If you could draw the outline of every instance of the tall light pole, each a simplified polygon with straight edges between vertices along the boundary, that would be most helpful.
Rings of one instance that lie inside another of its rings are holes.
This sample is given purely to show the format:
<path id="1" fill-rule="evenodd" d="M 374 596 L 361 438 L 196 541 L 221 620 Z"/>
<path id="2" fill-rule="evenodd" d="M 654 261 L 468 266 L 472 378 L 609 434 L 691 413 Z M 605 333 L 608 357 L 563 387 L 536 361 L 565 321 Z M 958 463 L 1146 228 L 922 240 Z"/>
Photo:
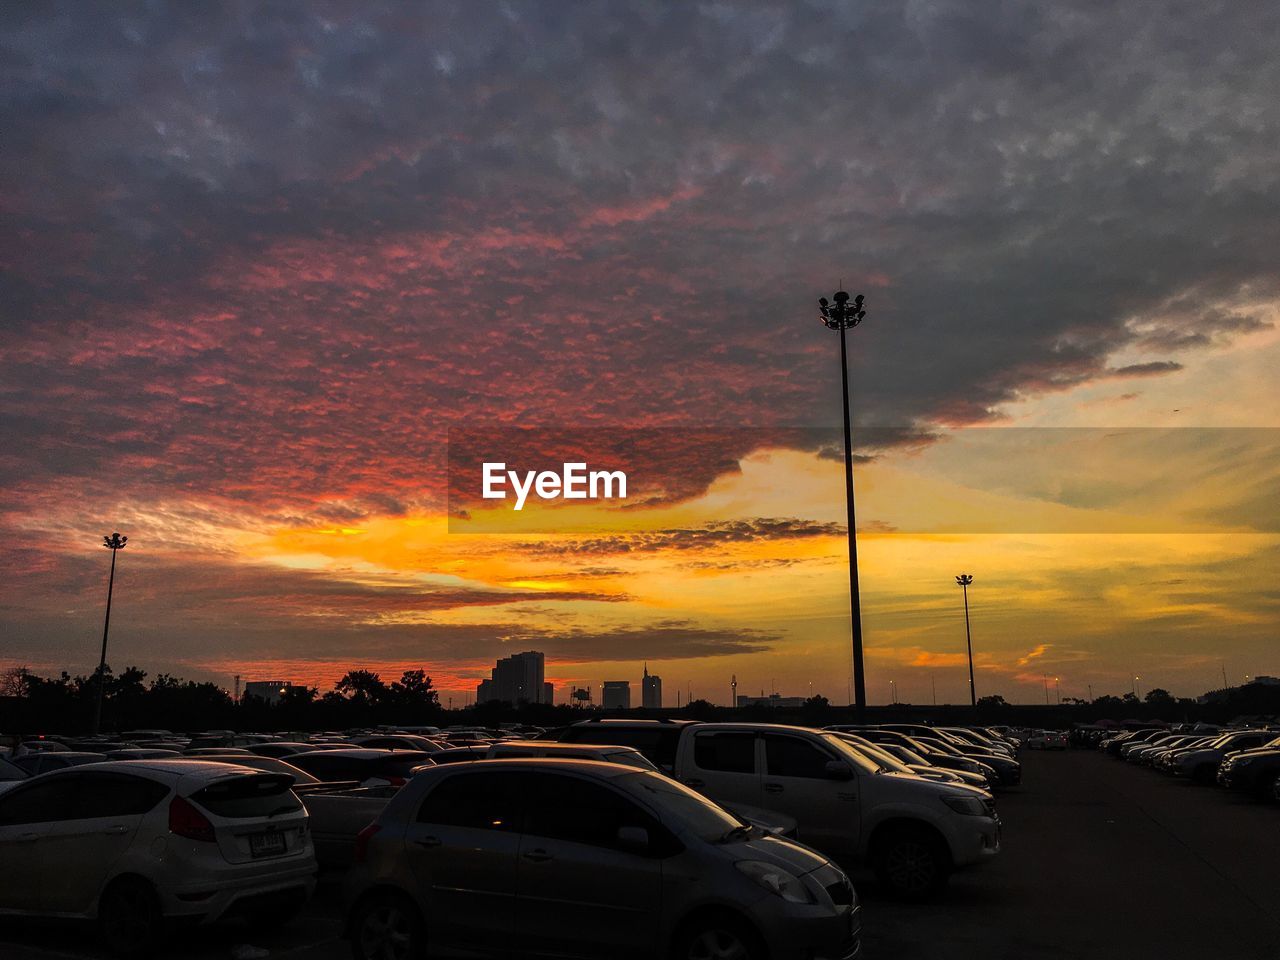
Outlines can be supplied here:
<path id="1" fill-rule="evenodd" d="M 842 289 L 833 294 L 833 304 L 823 298 L 819 299 L 821 320 L 827 328 L 839 331 L 840 337 L 845 465 L 847 524 L 849 555 L 849 574 L 851 609 L 851 628 L 855 714 L 859 722 L 865 719 L 866 707 L 866 696 L 857 558 L 855 511 L 846 331 L 858 325 L 866 317 L 863 308 L 864 296 L 858 295 L 850 301 L 850 295 Z"/>
<path id="2" fill-rule="evenodd" d="M 967 600 L 967 587 L 973 583 L 973 576 L 968 574 L 962 574 L 955 577 L 955 582 L 963 588 L 964 603 L 969 674 L 969 682 L 971 697 L 971 706 L 976 707 L 976 695 L 969 611 Z"/>
<path id="3" fill-rule="evenodd" d="M 1055 677 L 1055 695 L 1057 704 L 1060 705 L 1061 704 L 1060 681 L 1060 677 Z"/>
<path id="4" fill-rule="evenodd" d="M 110 569 L 108 593 L 100 659 L 97 675 L 97 688 L 94 714 L 91 729 L 91 735 L 97 735 L 100 730 L 105 683 L 106 654 L 116 558 L 117 552 L 126 546 L 128 538 L 116 532 L 103 538 L 103 546 L 111 550 L 112 556 Z"/>

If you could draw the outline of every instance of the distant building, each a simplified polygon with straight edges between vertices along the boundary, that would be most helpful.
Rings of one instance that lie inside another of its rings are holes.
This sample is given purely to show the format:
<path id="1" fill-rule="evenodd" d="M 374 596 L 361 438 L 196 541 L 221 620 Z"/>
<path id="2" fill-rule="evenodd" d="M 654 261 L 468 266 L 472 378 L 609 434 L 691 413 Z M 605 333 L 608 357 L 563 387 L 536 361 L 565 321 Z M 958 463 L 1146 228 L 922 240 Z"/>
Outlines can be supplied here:
<path id="1" fill-rule="evenodd" d="M 573 686 L 570 693 L 569 698 L 572 705 L 579 707 L 583 707 L 591 703 L 592 700 L 590 688 L 581 688 Z"/>
<path id="2" fill-rule="evenodd" d="M 550 682 L 544 682 L 543 687 L 543 695 L 541 703 L 548 704 L 554 704 L 554 685 Z"/>
<path id="3" fill-rule="evenodd" d="M 605 681 L 603 685 L 602 698 L 602 705 L 605 710 L 614 709 L 627 710 L 631 708 L 631 698 L 629 681 Z"/>
<path id="4" fill-rule="evenodd" d="M 291 682 L 280 680 L 269 680 L 265 681 L 250 681 L 244 684 L 243 699 L 256 698 L 272 705 L 278 704 L 282 699 L 294 686 Z"/>
<path id="5" fill-rule="evenodd" d="M 660 710 L 662 706 L 662 682 L 659 676 L 649 674 L 646 662 L 642 682 L 642 708 Z"/>
<path id="6" fill-rule="evenodd" d="M 491 678 L 480 682 L 477 687 L 477 703 L 499 701 L 515 705 L 521 702 L 538 703 L 551 703 L 551 689 L 544 679 L 545 661 L 543 652 L 529 651 L 498 660 L 491 672 Z"/>
<path id="7" fill-rule="evenodd" d="M 738 695 L 737 702 L 737 707 L 755 707 L 760 706 L 774 708 L 799 708 L 804 706 L 805 698 L 801 697 L 783 697 L 776 693 L 765 696 L 754 697 L 747 695 Z"/>

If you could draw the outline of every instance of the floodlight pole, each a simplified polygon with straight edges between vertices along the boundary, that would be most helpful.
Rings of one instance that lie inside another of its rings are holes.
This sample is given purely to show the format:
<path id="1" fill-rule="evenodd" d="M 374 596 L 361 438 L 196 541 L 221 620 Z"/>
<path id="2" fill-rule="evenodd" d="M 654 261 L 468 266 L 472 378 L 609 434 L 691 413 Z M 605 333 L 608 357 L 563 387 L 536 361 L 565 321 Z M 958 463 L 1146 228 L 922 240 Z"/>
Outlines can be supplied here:
<path id="1" fill-rule="evenodd" d="M 967 601 L 967 588 L 973 581 L 973 577 L 968 574 L 961 574 L 955 578 L 957 584 L 963 587 L 964 603 L 969 674 L 969 684 L 971 696 L 971 706 L 976 707 L 976 694 L 970 624 L 969 608 Z"/>
<path id="2" fill-rule="evenodd" d="M 860 596 L 858 575 L 851 428 L 846 331 L 860 323 L 865 317 L 862 295 L 856 296 L 850 304 L 850 294 L 842 290 L 834 293 L 832 305 L 824 298 L 819 298 L 821 321 L 830 329 L 838 329 L 840 337 L 847 522 L 851 611 L 851 628 L 855 717 L 860 722 L 864 721 L 866 713 L 866 698 L 862 627 L 860 615 Z"/>
<path id="3" fill-rule="evenodd" d="M 117 552 L 126 546 L 128 538 L 117 532 L 103 538 L 103 546 L 110 549 L 112 553 L 106 609 L 99 667 L 97 673 L 97 685 L 94 714 L 90 733 L 96 736 L 100 730 L 105 684 L 106 655 L 109 623 Z"/>

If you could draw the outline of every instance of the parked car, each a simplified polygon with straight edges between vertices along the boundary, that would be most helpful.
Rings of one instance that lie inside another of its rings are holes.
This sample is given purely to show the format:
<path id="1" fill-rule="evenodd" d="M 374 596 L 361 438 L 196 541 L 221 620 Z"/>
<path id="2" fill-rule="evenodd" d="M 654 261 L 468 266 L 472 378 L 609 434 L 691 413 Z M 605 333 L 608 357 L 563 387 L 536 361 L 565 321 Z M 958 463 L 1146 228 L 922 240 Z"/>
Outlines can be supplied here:
<path id="1" fill-rule="evenodd" d="M 571 743 L 590 743 L 606 745 L 624 745 L 634 747 L 646 756 L 662 771 L 668 773 L 673 772 L 680 735 L 683 728 L 695 722 L 679 720 L 635 721 L 603 719 L 590 719 L 573 725 L 560 732 L 559 741 Z"/>
<path id="2" fill-rule="evenodd" d="M 353 738 L 352 745 L 363 747 L 387 749 L 416 750 L 430 752 L 435 752 L 444 749 L 439 742 L 423 736 L 403 734 L 399 735 L 376 735 Z"/>
<path id="3" fill-rule="evenodd" d="M 1218 769 L 1217 780 L 1220 785 L 1233 789 L 1253 793 L 1261 798 L 1269 797 L 1280 782 L 1280 746 L 1269 745 L 1232 754 L 1223 760 Z"/>
<path id="4" fill-rule="evenodd" d="M 323 781 L 354 781 L 367 786 L 387 784 L 402 785 L 417 767 L 433 764 L 432 754 L 422 751 L 363 748 L 349 748 L 293 754 L 288 762 Z"/>
<path id="5" fill-rule="evenodd" d="M 1280 740 L 1275 731 L 1255 730 L 1243 730 L 1226 733 L 1209 742 L 1175 751 L 1172 758 L 1172 772 L 1177 776 L 1188 777 L 1198 782 L 1213 783 L 1217 770 L 1223 759 L 1230 753 L 1262 747 Z"/>
<path id="6" fill-rule="evenodd" d="M 462 947 L 485 956 L 505 955 L 518 939 L 522 956 L 598 958 L 726 958 L 855 957 L 860 944 L 860 913 L 851 883 L 837 867 L 809 848 L 755 831 L 700 795 L 659 774 L 622 765 L 577 760 L 526 759 L 431 768 L 402 788 L 362 836 L 348 881 L 349 931 L 356 960 L 415 954 L 430 939 L 433 945 Z"/>
<path id="7" fill-rule="evenodd" d="M 294 754 L 312 752 L 328 749 L 340 749 L 343 745 L 336 744 L 283 741 L 270 742 L 248 745 L 240 749 L 257 755 L 284 759 Z"/>
<path id="8" fill-rule="evenodd" d="M 23 769 L 7 759 L 0 757 L 0 795 L 29 778 L 29 774 Z"/>
<path id="9" fill-rule="evenodd" d="M 116 953 L 144 953 L 156 947 L 164 921 L 174 918 L 211 922 L 233 914 L 268 922 L 278 921 L 303 904 L 314 888 L 315 865 L 305 813 L 287 778 L 209 762 L 142 760 L 109 762 L 54 771 L 29 779 L 0 796 L 0 913 L 96 919 L 105 944 Z"/>
<path id="10" fill-rule="evenodd" d="M 20 756 L 11 761 L 30 776 L 36 776 L 47 772 L 85 764 L 102 762 L 107 759 L 105 753 L 70 751 L 41 751 Z"/>
<path id="11" fill-rule="evenodd" d="M 574 744 L 549 741 L 516 741 L 495 744 L 487 751 L 487 759 L 503 759 L 550 758 L 591 760 L 619 764 L 661 773 L 655 764 L 633 747 L 610 745 Z M 741 819 L 765 832 L 794 839 L 798 838 L 798 825 L 795 819 L 777 812 L 746 804 L 721 805 Z"/>
<path id="12" fill-rule="evenodd" d="M 1060 731 L 1044 730 L 1037 730 L 1023 743 L 1027 749 L 1052 750 L 1066 750 L 1068 746 L 1068 738 L 1066 734 Z"/>
<path id="13" fill-rule="evenodd" d="M 222 755 L 207 757 L 185 757 L 180 759 L 206 763 L 210 762 L 223 763 L 238 767 L 245 767 L 267 773 L 281 774 L 290 777 L 295 793 L 301 793 L 313 788 L 327 788 L 332 785 L 281 759 L 245 753 L 241 755 Z"/>
<path id="14" fill-rule="evenodd" d="M 971 758 L 964 756 L 954 749 L 946 750 L 933 746 L 901 732 L 856 725 L 837 725 L 826 728 L 835 731 L 852 732 L 872 742 L 880 744 L 896 744 L 904 747 L 919 755 L 932 765 L 941 768 L 975 775 L 981 778 L 986 789 L 993 790 L 1000 782 L 1000 776 L 993 767 Z"/>
<path id="15" fill-rule="evenodd" d="M 433 764 L 443 764 L 474 761 L 488 759 L 488 743 L 474 746 L 450 746 L 429 755 Z"/>

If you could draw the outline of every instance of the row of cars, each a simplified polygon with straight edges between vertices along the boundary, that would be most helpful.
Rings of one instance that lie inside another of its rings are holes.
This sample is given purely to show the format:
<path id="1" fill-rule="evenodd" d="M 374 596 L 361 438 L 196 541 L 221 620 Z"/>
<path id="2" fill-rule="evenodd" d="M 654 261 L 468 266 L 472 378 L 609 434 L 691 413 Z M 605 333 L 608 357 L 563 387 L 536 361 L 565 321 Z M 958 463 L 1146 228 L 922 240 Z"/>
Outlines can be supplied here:
<path id="1" fill-rule="evenodd" d="M 0 798 L 0 853 L 18 868 L 0 880 L 0 912 L 95 918 L 107 943 L 120 954 L 152 949 L 169 920 L 211 921 L 235 915 L 263 924 L 286 920 L 305 901 L 328 850 L 345 873 L 352 947 L 357 958 L 415 956 L 428 941 L 482 951 L 519 945 L 522 956 L 849 957 L 859 954 L 860 909 L 842 864 L 869 862 L 886 887 L 905 897 L 924 897 L 939 891 L 951 871 L 995 856 L 1001 843 L 992 790 L 1018 783 L 1017 743 L 989 730 L 892 725 L 821 730 L 764 724 L 591 720 L 560 731 L 472 731 L 464 738 L 430 730 L 282 738 L 229 735 L 191 738 L 170 756 L 108 759 L 105 752 L 34 745 L 6 761 L 25 775 Z M 102 759 L 57 765 L 46 757 L 101 752 Z M 118 749 L 167 750 L 151 744 Z"/>
<path id="2" fill-rule="evenodd" d="M 1222 787 L 1252 794 L 1262 799 L 1280 802 L 1280 729 L 1262 728 L 1222 729 L 1206 725 L 1196 725 L 1185 729 L 1150 729 L 1127 732 L 1101 741 L 1099 748 L 1109 754 L 1136 764 L 1150 766 L 1166 774 L 1205 784 L 1216 783 Z"/>

